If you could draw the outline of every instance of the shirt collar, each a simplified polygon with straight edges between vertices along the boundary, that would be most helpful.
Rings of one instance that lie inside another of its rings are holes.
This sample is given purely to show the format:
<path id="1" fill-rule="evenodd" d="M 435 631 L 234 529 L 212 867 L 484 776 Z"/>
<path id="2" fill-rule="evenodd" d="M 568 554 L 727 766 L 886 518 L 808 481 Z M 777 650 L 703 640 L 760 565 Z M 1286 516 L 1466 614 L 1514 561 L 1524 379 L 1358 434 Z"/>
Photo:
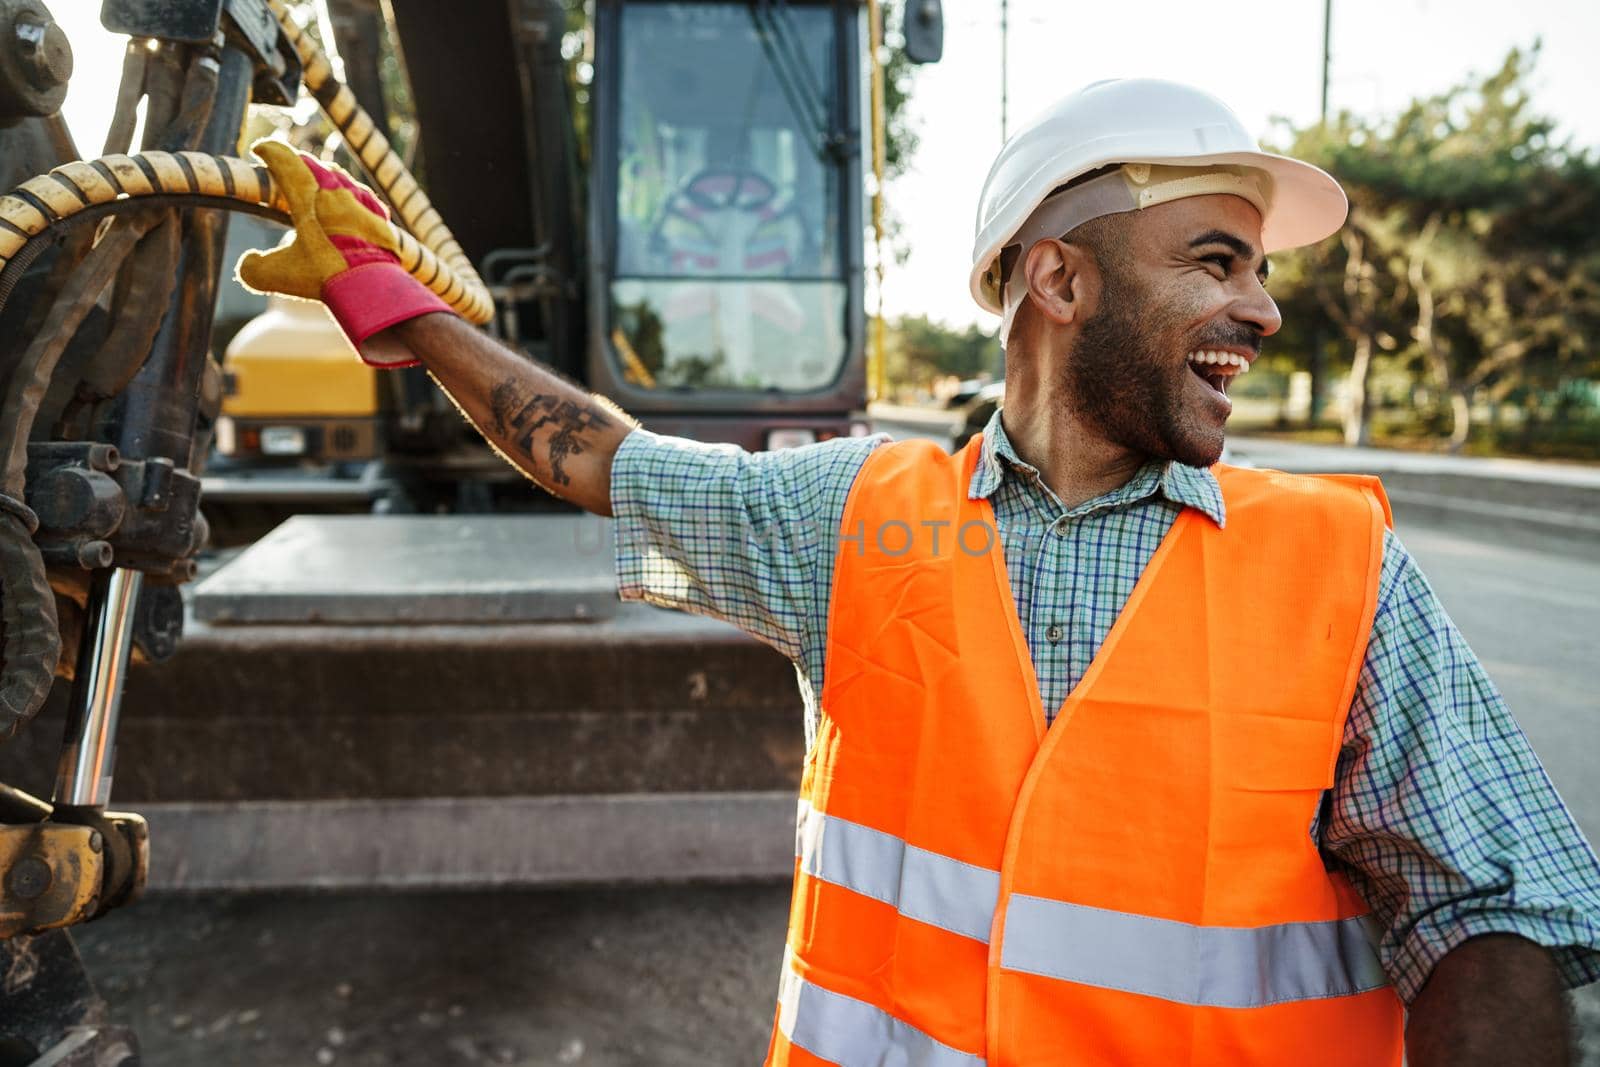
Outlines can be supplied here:
<path id="1" fill-rule="evenodd" d="M 1133 503 L 1158 493 L 1174 503 L 1193 508 L 1208 516 L 1219 528 L 1225 525 L 1225 507 L 1220 487 L 1212 470 L 1187 466 L 1173 461 L 1150 460 L 1122 487 L 1070 509 L 1069 515 L 1075 516 L 1102 509 Z M 987 499 L 995 493 L 1009 472 L 1022 477 L 1049 493 L 1037 469 L 1024 461 L 1017 455 L 1002 426 L 1001 413 L 997 410 L 984 428 L 981 450 L 967 490 L 971 499 Z"/>

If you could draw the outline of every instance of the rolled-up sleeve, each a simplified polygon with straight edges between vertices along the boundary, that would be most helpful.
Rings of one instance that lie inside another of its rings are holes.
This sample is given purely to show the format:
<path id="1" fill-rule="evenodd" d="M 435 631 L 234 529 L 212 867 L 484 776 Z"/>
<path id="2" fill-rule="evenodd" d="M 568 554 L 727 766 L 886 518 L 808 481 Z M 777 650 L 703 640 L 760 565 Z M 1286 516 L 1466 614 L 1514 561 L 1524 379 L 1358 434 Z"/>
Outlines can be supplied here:
<path id="1" fill-rule="evenodd" d="M 1384 929 L 1378 953 L 1404 1002 L 1411 1003 L 1440 959 L 1470 937 L 1491 933 L 1514 933 L 1551 948 L 1569 987 L 1600 979 L 1600 865 L 1501 697 L 1398 538 L 1388 536 L 1377 613 L 1336 773 L 1322 845 L 1343 865 Z"/>
<path id="2" fill-rule="evenodd" d="M 636 430 L 624 440 L 612 464 L 611 485 L 619 595 L 728 621 L 797 660 L 821 646 L 838 528 L 850 487 L 871 449 L 886 438 L 845 438 L 793 449 L 752 453 L 730 445 L 713 445 Z"/>

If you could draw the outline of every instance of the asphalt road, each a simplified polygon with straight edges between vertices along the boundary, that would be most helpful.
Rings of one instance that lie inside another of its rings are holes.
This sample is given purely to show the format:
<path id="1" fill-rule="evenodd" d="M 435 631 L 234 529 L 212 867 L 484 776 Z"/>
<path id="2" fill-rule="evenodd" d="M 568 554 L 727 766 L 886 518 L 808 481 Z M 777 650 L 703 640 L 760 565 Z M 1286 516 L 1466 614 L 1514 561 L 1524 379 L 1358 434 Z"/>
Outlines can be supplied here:
<path id="1" fill-rule="evenodd" d="M 490 1064 L 685 1065 L 758 1063 L 764 1050 L 788 904 L 785 886 L 748 886 L 576 892 L 310 897 L 156 898 L 80 931 L 79 942 L 115 1013 L 138 1026 L 152 1065 L 274 1064 Z M 1502 538 L 1410 522 L 1400 514 L 1401 531 L 1458 624 L 1496 679 L 1564 797 L 1591 840 L 1600 839 L 1600 777 L 1593 770 L 1600 743 L 1600 550 L 1553 554 L 1520 548 Z M 1600 1067 L 1600 985 L 1578 997 L 1588 1067 Z"/>
<path id="2" fill-rule="evenodd" d="M 1396 523 L 1402 539 L 1424 570 L 1439 597 L 1501 691 L 1568 806 L 1591 841 L 1600 841 L 1600 775 L 1595 774 L 1595 760 L 1600 754 L 1600 560 L 1600 543 L 1588 554 L 1576 548 L 1570 554 L 1535 551 L 1453 528 L 1409 524 L 1401 510 Z"/>

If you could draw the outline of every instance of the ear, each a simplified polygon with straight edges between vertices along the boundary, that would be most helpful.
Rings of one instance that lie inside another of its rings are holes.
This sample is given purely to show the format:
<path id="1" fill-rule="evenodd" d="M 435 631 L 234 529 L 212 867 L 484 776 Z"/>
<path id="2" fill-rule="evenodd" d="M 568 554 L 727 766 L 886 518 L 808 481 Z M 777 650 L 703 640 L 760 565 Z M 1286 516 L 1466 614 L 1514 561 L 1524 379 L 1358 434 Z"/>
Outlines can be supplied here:
<path id="1" fill-rule="evenodd" d="M 1092 312 L 1100 291 L 1100 280 L 1098 266 L 1092 254 L 1084 247 L 1055 239 L 1045 239 L 1037 242 L 1031 247 L 1023 264 L 1030 294 L 1035 310 L 1053 323 L 1064 326 L 1080 322 Z"/>

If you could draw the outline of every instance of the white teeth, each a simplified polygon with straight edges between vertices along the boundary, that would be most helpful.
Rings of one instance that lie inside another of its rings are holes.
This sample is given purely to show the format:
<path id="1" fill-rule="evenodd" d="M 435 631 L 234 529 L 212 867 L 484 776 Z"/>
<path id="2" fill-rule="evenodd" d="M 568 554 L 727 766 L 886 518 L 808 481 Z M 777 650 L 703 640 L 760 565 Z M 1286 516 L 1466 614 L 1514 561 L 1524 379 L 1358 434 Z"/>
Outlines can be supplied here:
<path id="1" fill-rule="evenodd" d="M 1200 364 L 1232 366 L 1240 373 L 1248 372 L 1250 364 L 1248 359 L 1236 353 L 1210 350 L 1198 350 L 1188 354 L 1186 358 L 1189 362 Z"/>

